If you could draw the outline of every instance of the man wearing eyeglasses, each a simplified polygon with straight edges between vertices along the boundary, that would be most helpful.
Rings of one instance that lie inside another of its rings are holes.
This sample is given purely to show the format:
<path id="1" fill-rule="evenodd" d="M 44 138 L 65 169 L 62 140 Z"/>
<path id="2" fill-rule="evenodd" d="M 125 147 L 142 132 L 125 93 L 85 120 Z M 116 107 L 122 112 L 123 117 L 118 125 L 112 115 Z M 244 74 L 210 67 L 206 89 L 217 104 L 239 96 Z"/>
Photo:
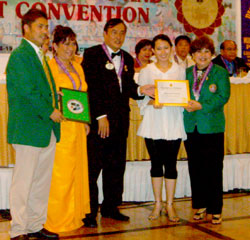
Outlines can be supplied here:
<path id="1" fill-rule="evenodd" d="M 248 72 L 250 69 L 246 64 L 244 60 L 244 59 L 237 57 L 237 46 L 235 42 L 231 40 L 226 40 L 220 44 L 220 53 L 217 57 L 212 60 L 215 64 L 219 65 L 228 70 L 230 76 L 232 76 L 236 77 L 240 72 L 242 70 L 246 72 Z"/>

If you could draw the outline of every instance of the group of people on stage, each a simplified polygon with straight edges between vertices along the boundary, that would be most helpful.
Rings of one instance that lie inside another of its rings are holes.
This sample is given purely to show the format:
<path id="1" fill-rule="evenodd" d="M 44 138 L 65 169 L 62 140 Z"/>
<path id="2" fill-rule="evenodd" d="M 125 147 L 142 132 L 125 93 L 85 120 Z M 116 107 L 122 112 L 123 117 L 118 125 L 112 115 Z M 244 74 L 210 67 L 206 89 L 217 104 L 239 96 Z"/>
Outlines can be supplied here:
<path id="1" fill-rule="evenodd" d="M 187 36 L 180 36 L 175 39 L 175 52 L 174 56 L 172 42 L 166 34 L 159 34 L 151 40 L 143 39 L 135 47 L 136 59 L 121 48 L 125 39 L 127 28 L 123 21 L 117 18 L 111 19 L 105 24 L 103 33 L 104 43 L 85 50 L 81 65 L 75 61 L 77 47 L 76 35 L 70 27 L 56 26 L 53 32 L 53 58 L 48 62 L 41 48 L 48 36 L 48 19 L 45 13 L 36 9 L 31 9 L 22 17 L 22 28 L 23 38 L 19 47 L 12 52 L 7 67 L 7 83 L 9 110 L 8 131 L 8 142 L 12 144 L 16 152 L 16 161 L 10 193 L 10 204 L 12 220 L 10 234 L 12 239 L 57 239 L 59 232 L 72 231 L 82 226 L 89 227 L 97 227 L 96 219 L 99 205 L 97 180 L 102 169 L 103 199 L 100 210 L 101 216 L 121 221 L 128 221 L 129 217 L 120 212 L 118 206 L 122 204 L 123 182 L 126 160 L 126 142 L 129 126 L 129 98 L 136 99 L 143 119 L 137 133 L 145 139 L 151 162 L 151 173 L 155 204 L 152 212 L 148 218 L 153 221 L 164 211 L 172 222 L 180 221 L 173 205 L 177 175 L 176 164 L 180 145 L 183 140 L 187 151 L 192 193 L 192 205 L 195 210 L 193 218 L 198 221 L 211 213 L 211 224 L 220 224 L 222 220 L 222 175 L 223 165 L 225 120 L 223 108 L 230 96 L 229 74 L 233 75 L 244 64 L 236 57 L 232 58 L 232 52 L 237 50 L 234 41 L 225 41 L 221 48 L 219 59 L 211 60 L 215 51 L 213 42 L 207 35 L 191 41 Z M 60 87 L 83 91 L 88 91 L 91 117 L 91 125 L 66 120 L 58 108 L 58 99 L 61 94 Z M 171 80 L 189 80 L 191 100 L 186 107 L 157 105 L 154 98 L 154 79 Z M 162 201 L 163 182 L 166 189 L 166 206 Z M 135 72 L 139 73 L 138 84 L 134 80 Z M 232 63 L 232 69 L 227 62 Z"/>
<path id="2" fill-rule="evenodd" d="M 129 123 L 129 109 L 128 102 L 130 97 L 140 99 L 147 95 L 154 96 L 154 85 L 139 86 L 133 81 L 134 67 L 133 58 L 125 51 L 114 54 L 114 50 L 119 50 L 123 43 L 126 33 L 126 27 L 122 20 L 118 19 L 111 20 L 106 23 L 104 31 L 104 44 L 85 50 L 82 66 L 77 62 L 79 58 L 75 56 L 77 49 L 76 35 L 71 28 L 58 25 L 53 32 L 53 58 L 48 61 L 44 53 L 47 49 L 45 45 L 48 37 L 48 19 L 45 13 L 36 9 L 31 9 L 22 17 L 22 28 L 23 38 L 20 45 L 11 54 L 6 68 L 9 110 L 8 129 L 8 142 L 12 144 L 16 152 L 16 161 L 10 193 L 10 204 L 12 220 L 10 234 L 12 239 L 58 239 L 58 232 L 70 231 L 81 227 L 84 221 L 85 226 L 97 226 L 96 219 L 98 208 L 98 192 L 96 180 L 103 169 L 103 179 L 104 200 L 101 210 L 102 216 L 125 221 L 130 220 L 116 208 L 122 203 L 123 181 L 123 176 L 125 169 L 126 140 Z M 57 90 L 61 87 L 84 91 L 88 89 L 92 120 L 91 127 L 87 124 L 65 120 L 58 106 L 58 96 L 63 93 Z"/>

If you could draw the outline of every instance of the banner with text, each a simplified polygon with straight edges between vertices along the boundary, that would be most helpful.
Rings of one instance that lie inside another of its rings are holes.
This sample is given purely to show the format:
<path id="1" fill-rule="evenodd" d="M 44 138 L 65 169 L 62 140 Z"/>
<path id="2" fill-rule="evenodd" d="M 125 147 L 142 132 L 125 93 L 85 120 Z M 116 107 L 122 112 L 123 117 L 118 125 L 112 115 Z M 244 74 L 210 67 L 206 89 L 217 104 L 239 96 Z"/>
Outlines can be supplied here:
<path id="1" fill-rule="evenodd" d="M 28 0 L 24 1 L 18 0 L 13 0 L 9 1 L 0 1 L 0 53 L 9 52 L 18 46 L 22 37 L 21 30 L 21 17 L 28 9 L 33 8 L 41 9 L 47 12 L 49 19 L 49 31 L 52 32 L 55 26 L 59 24 L 71 27 L 76 33 L 80 52 L 83 52 L 84 48 L 92 46 L 103 42 L 103 27 L 106 21 L 112 17 L 118 17 L 123 19 L 128 27 L 126 38 L 123 48 L 133 54 L 136 43 L 143 38 L 151 39 L 156 35 L 162 33 L 167 34 L 173 41 L 179 34 L 186 34 L 192 38 L 196 36 L 192 33 L 186 33 L 185 29 L 182 23 L 177 20 L 177 10 L 175 6 L 176 0 L 39 0 Z M 235 40 L 235 8 L 234 0 L 224 0 L 223 4 L 225 11 L 222 17 L 222 24 L 217 28 L 211 36 L 213 39 L 217 50 L 220 43 L 225 39 L 231 39 Z M 192 6 L 192 2 L 197 2 L 193 0 L 189 2 Z M 209 2 L 205 0 L 201 2 Z"/>

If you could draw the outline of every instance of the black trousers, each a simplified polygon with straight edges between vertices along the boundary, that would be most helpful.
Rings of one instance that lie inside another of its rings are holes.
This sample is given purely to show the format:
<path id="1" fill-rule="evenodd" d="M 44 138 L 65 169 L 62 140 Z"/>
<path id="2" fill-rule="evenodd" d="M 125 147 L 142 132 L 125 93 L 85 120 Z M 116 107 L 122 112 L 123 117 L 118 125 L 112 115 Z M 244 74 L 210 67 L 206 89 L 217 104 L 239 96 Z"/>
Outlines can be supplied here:
<path id="1" fill-rule="evenodd" d="M 181 143 L 181 139 L 173 140 L 170 141 L 166 140 L 156 140 L 145 138 L 146 145 L 150 156 L 151 162 L 151 177 L 163 177 L 169 179 L 176 179 L 177 177 L 177 171 L 176 167 L 177 157 L 179 149 Z M 165 171 L 164 173 L 163 171 L 163 166 Z"/>
<path id="2" fill-rule="evenodd" d="M 199 134 L 196 128 L 193 133 L 187 133 L 187 140 L 184 142 L 188 157 L 188 162 L 190 178 L 191 182 L 192 198 L 192 207 L 195 209 L 203 208 L 207 208 L 207 213 L 214 214 L 221 214 L 222 210 L 223 202 L 223 169 L 224 147 L 224 133 L 204 134 Z"/>
<path id="3" fill-rule="evenodd" d="M 98 210 L 98 191 L 97 180 L 99 175 L 102 169 L 102 177 L 103 191 L 104 199 L 102 203 L 102 209 L 106 211 L 111 211 L 113 210 L 122 203 L 123 185 L 123 180 L 126 162 L 126 136 L 121 132 L 117 132 L 116 134 L 112 134 L 108 137 L 104 139 L 100 138 L 97 132 L 91 131 L 87 138 L 88 152 L 89 180 L 91 213 L 87 216 L 96 218 Z"/>

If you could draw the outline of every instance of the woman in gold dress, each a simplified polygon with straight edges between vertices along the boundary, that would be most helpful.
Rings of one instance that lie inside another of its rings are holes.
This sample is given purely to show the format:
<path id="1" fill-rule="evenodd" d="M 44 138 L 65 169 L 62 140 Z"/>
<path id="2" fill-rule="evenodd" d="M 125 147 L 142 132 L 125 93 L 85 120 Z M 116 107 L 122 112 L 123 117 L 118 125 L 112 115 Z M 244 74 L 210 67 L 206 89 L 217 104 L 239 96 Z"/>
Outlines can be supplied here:
<path id="1" fill-rule="evenodd" d="M 89 131 L 89 127 L 87 124 L 70 121 L 65 121 L 61 123 L 61 140 L 57 145 L 49 200 L 47 221 L 44 227 L 49 230 L 55 232 L 62 232 L 75 230 L 83 225 L 82 220 L 90 210 L 89 205 L 88 163 L 87 162 L 86 137 Z M 53 35 L 53 44 L 54 58 L 49 61 L 49 65 L 51 69 L 57 88 L 62 87 L 85 91 L 87 90 L 87 86 L 81 66 L 73 60 L 76 50 L 76 34 L 68 27 L 59 26 L 55 28 Z"/>

